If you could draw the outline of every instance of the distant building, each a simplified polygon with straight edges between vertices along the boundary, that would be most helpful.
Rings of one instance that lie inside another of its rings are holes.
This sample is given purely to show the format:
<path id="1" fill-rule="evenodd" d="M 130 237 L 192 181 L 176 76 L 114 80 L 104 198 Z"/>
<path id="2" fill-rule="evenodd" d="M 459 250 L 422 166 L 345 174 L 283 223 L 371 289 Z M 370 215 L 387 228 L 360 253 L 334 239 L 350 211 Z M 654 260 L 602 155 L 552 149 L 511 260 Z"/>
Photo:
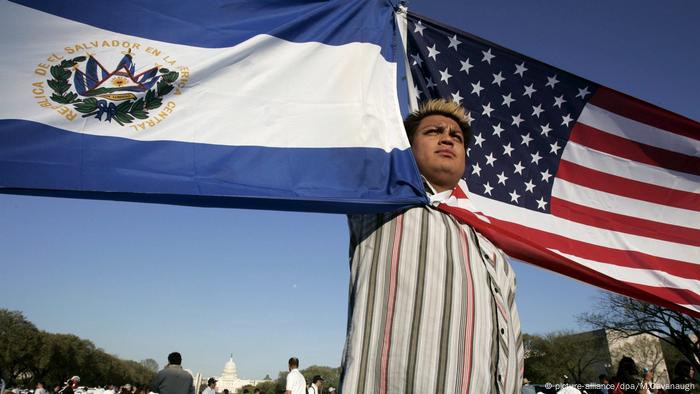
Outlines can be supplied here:
<path id="1" fill-rule="evenodd" d="M 225 389 L 228 389 L 230 393 L 235 393 L 236 390 L 247 385 L 257 385 L 261 380 L 240 379 L 237 374 L 237 368 L 235 362 L 232 360 L 232 354 L 225 366 L 222 375 L 218 379 L 216 387 L 216 391 L 220 393 Z"/>
<path id="2" fill-rule="evenodd" d="M 574 334 L 570 337 L 577 338 L 602 348 L 591 350 L 600 351 L 602 356 L 599 361 L 589 367 L 595 376 L 602 373 L 612 377 L 616 374 L 619 361 L 624 355 L 634 359 L 641 375 L 644 368 L 654 371 L 654 382 L 661 384 L 669 384 L 669 374 L 659 338 L 646 334 L 640 334 L 626 338 L 619 333 L 609 330 L 600 329 L 591 331 Z"/>

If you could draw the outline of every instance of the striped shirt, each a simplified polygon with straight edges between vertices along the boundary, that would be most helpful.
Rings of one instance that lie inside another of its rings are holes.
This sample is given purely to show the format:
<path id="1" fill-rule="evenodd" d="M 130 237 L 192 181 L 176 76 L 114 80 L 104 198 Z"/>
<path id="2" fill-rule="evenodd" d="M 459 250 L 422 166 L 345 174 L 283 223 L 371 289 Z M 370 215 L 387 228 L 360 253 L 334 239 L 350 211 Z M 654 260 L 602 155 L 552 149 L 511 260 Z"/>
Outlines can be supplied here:
<path id="1" fill-rule="evenodd" d="M 503 253 L 484 237 L 452 216 L 429 205 L 386 214 L 349 216 L 351 265 L 348 329 L 344 353 L 341 385 L 343 393 L 520 393 L 523 370 L 523 351 L 519 319 L 515 302 L 515 275 Z"/>

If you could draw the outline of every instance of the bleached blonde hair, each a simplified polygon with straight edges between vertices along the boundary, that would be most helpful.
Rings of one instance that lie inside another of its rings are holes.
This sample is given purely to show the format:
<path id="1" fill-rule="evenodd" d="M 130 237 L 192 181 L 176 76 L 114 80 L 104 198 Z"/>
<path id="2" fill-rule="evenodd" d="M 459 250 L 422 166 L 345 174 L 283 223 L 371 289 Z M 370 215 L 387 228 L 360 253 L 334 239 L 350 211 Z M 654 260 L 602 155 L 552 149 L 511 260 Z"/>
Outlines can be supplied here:
<path id="1" fill-rule="evenodd" d="M 404 126 L 410 142 L 412 142 L 414 133 L 423 118 L 432 115 L 442 115 L 455 120 L 460 127 L 464 135 L 465 147 L 471 136 L 471 129 L 470 125 L 471 119 L 468 115 L 463 107 L 456 102 L 443 99 L 433 99 L 419 104 L 419 109 L 409 114 L 404 121 Z"/>

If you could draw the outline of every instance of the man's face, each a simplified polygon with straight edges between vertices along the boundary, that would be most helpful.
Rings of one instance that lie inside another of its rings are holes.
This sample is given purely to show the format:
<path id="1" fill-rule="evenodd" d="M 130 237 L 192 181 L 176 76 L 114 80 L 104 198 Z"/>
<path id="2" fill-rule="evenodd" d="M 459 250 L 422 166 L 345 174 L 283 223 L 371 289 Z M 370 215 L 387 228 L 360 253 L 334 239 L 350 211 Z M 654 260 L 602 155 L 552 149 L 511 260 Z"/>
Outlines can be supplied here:
<path id="1" fill-rule="evenodd" d="M 466 156 L 464 142 L 464 136 L 458 123 L 451 118 L 441 115 L 430 115 L 421 120 L 413 136 L 412 149 L 421 173 L 431 184 L 439 192 L 446 190 L 450 190 L 455 187 L 464 173 Z"/>

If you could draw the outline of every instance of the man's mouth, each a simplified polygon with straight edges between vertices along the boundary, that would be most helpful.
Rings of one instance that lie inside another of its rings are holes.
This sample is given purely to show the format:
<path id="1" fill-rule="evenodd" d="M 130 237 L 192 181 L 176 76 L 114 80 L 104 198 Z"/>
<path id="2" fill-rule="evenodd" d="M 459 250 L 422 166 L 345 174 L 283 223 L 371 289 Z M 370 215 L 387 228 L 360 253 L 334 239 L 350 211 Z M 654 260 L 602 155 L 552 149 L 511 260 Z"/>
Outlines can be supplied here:
<path id="1" fill-rule="evenodd" d="M 437 154 L 444 157 L 453 158 L 456 156 L 453 151 L 446 149 L 441 149 L 435 152 L 437 153 Z"/>

